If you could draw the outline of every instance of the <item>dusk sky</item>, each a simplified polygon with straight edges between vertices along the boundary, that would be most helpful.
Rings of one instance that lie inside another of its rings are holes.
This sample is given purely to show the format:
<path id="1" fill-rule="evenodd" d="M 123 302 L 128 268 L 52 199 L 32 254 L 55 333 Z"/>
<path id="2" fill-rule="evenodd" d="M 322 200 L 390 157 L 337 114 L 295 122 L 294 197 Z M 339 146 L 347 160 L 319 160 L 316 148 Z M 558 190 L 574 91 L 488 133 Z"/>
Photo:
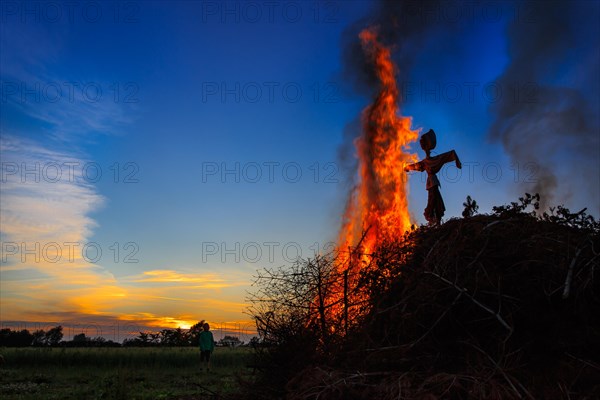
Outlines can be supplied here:
<path id="1" fill-rule="evenodd" d="M 346 56 L 359 31 L 370 26 L 402 30 L 403 24 L 424 28 L 401 34 L 391 46 L 398 68 L 399 87 L 404 100 L 399 113 L 412 117 L 414 129 L 437 131 L 437 153 L 455 149 L 464 165 L 461 172 L 450 164 L 439 173 L 447 218 L 460 217 L 467 194 L 477 201 L 483 214 L 530 191 L 540 190 L 546 205 L 563 204 L 576 212 L 585 207 L 597 218 L 600 214 L 599 151 L 599 2 L 593 1 L 545 2 L 553 7 L 527 2 L 433 2 L 430 9 L 409 1 L 404 14 L 386 15 L 380 2 L 359 1 L 216 2 L 212 1 L 52 2 L 5 2 L 1 3 L 0 58 L 1 100 L 1 236 L 2 246 L 0 323 L 11 328 L 19 321 L 30 323 L 96 324 L 108 331 L 117 324 L 185 328 L 203 318 L 215 323 L 252 323 L 244 302 L 257 268 L 275 268 L 329 249 L 336 239 L 354 170 L 352 139 L 362 111 L 378 88 L 368 88 Z M 426 174 L 409 173 L 409 209 L 416 224 L 424 224 Z M 416 141 L 410 150 L 420 158 L 425 156 Z"/>

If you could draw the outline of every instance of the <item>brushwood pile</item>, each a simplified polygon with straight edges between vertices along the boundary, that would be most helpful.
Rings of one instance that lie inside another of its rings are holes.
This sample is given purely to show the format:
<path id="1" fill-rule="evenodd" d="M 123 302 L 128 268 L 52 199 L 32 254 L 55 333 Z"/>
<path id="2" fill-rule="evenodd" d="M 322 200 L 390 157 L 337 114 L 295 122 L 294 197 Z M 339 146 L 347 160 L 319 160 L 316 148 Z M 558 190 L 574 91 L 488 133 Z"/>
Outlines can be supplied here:
<path id="1" fill-rule="evenodd" d="M 251 389 L 255 398 L 320 399 L 559 399 L 600 399 L 600 255 L 599 224 L 584 211 L 573 213 L 561 206 L 546 213 L 536 213 L 538 196 L 527 195 L 518 202 L 495 208 L 492 214 L 477 216 L 467 210 L 464 218 L 452 219 L 439 226 L 416 228 L 400 241 L 382 245 L 373 256 L 373 265 L 363 275 L 361 284 L 368 301 L 368 311 L 341 337 L 324 346 L 309 341 L 313 332 L 309 326 L 299 340 L 289 340 L 259 352 L 263 379 L 259 377 Z"/>

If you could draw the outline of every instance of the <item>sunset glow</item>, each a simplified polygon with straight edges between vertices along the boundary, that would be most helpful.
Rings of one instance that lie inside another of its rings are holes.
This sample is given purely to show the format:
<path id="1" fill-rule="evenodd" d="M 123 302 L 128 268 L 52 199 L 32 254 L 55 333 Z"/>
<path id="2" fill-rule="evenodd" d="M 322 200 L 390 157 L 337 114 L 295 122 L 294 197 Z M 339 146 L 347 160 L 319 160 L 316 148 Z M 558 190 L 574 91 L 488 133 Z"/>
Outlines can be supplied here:
<path id="1" fill-rule="evenodd" d="M 422 215 L 428 200 L 425 172 L 404 172 L 402 167 L 425 157 L 417 141 L 420 134 L 434 128 L 440 152 L 455 149 L 462 162 L 462 170 L 448 163 L 438 173 L 446 209 L 442 223 L 462 215 L 466 195 L 476 200 L 482 215 L 527 193 L 541 192 L 541 211 L 558 204 L 596 216 L 600 215 L 598 83 L 597 24 L 578 21 L 597 14 L 598 2 L 536 8 L 543 19 L 524 22 L 519 2 L 493 2 L 498 19 L 491 20 L 487 2 L 457 2 L 472 12 L 455 14 L 454 3 L 435 2 L 431 10 L 416 1 L 292 1 L 288 2 L 196 1 L 171 3 L 160 1 L 94 2 L 84 5 L 59 2 L 2 2 L 0 13 L 0 328 L 66 325 L 73 334 L 83 328 L 122 338 L 120 333 L 190 326 L 203 319 L 217 325 L 254 326 L 247 299 L 259 270 L 276 269 L 339 250 L 341 271 L 357 272 L 370 261 L 378 243 L 399 239 L 412 227 L 428 223 Z M 566 11 L 574 13 L 566 23 L 560 19 Z"/>

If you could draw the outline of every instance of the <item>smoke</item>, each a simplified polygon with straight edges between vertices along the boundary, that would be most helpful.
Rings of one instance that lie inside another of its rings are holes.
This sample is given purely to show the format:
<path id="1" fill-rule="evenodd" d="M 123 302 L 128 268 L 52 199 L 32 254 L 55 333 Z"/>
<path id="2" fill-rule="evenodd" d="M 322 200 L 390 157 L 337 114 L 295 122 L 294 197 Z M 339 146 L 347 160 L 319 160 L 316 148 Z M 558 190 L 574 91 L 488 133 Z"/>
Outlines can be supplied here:
<path id="1" fill-rule="evenodd" d="M 365 56 L 364 50 L 359 38 L 359 33 L 366 28 L 371 27 L 377 31 L 378 40 L 386 47 L 391 49 L 394 62 L 401 67 L 396 73 L 398 81 L 408 80 L 409 74 L 417 54 L 421 51 L 423 42 L 445 30 L 451 29 L 450 24 L 444 23 L 432 17 L 429 11 L 439 9 L 444 0 L 382 0 L 373 3 L 373 8 L 370 14 L 350 25 L 343 31 L 341 40 L 342 56 L 342 64 L 341 79 L 348 84 L 353 93 L 371 98 L 379 89 L 380 84 L 371 58 Z M 338 157 L 345 182 L 348 182 L 348 199 L 352 199 L 350 193 L 355 189 L 357 176 L 357 161 L 354 141 L 360 136 L 363 128 L 360 116 L 356 116 L 344 129 L 344 139 L 338 153 Z"/>
<path id="2" fill-rule="evenodd" d="M 364 51 L 358 38 L 359 32 L 368 27 L 373 27 L 377 32 L 379 41 L 385 46 L 392 49 L 395 63 L 402 68 L 396 73 L 399 81 L 407 79 L 415 58 L 422 47 L 422 43 L 437 32 L 450 28 L 450 24 L 441 22 L 435 18 L 427 11 L 439 9 L 443 0 L 383 0 L 374 3 L 374 7 L 370 15 L 359 20 L 345 29 L 342 35 L 342 77 L 345 82 L 349 82 L 356 94 L 371 95 L 378 86 L 378 79 L 368 57 L 364 56 Z"/>
<path id="3" fill-rule="evenodd" d="M 557 204 L 595 207 L 596 214 L 600 212 L 600 62 L 600 23 L 600 2 L 553 0 L 527 0 L 497 3 L 504 14 L 508 61 L 503 71 L 494 81 L 503 92 L 489 108 L 491 120 L 487 135 L 492 141 L 502 145 L 518 175 L 515 194 L 540 193 L 542 210 Z M 413 0 L 375 2 L 370 13 L 345 29 L 342 36 L 342 78 L 356 94 L 371 98 L 378 90 L 378 80 L 370 58 L 365 56 L 357 34 L 366 27 L 375 27 L 381 42 L 392 49 L 392 56 L 399 68 L 397 75 L 399 82 L 408 81 L 416 61 L 423 62 L 422 52 L 428 43 L 439 42 L 450 52 L 457 52 L 466 26 L 449 18 L 440 18 L 436 11 L 450 9 L 449 3 L 442 0 L 417 1 Z M 357 181 L 353 142 L 363 129 L 358 117 L 346 126 L 343 144 L 339 152 L 341 164 L 351 191 Z M 450 3 L 466 10 L 475 3 L 457 1 Z M 465 59 L 463 63 L 476 63 L 480 60 Z M 469 24 L 473 22 L 465 18 L 462 22 Z M 438 55 L 431 54 L 433 63 Z M 438 68 L 448 68 L 442 62 Z"/>
<path id="4" fill-rule="evenodd" d="M 528 1 L 519 4 L 531 17 L 528 21 L 514 20 L 508 27 L 508 50 L 510 61 L 497 81 L 506 94 L 491 107 L 493 121 L 489 130 L 489 138 L 501 143 L 518 169 L 530 165 L 532 174 L 527 181 L 520 184 L 522 190 L 540 193 L 543 209 L 557 201 L 565 202 L 579 192 L 599 202 L 598 189 L 600 179 L 598 162 L 600 151 L 598 113 L 599 106 L 598 55 L 598 4 L 594 2 L 546 1 Z"/>

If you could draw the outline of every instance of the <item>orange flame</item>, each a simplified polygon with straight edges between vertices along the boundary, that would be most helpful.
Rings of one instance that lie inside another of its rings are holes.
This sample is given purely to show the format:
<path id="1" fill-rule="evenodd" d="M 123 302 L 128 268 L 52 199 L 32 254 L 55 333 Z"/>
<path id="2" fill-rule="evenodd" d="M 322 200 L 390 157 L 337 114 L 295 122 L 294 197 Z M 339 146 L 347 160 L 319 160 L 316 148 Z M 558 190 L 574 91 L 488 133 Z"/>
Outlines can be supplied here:
<path id="1" fill-rule="evenodd" d="M 411 221 L 407 202 L 408 188 L 403 168 L 405 164 L 417 161 L 416 155 L 407 152 L 407 146 L 418 138 L 419 131 L 411 129 L 412 118 L 400 116 L 398 104 L 399 92 L 395 78 L 396 67 L 391 58 L 390 50 L 379 42 L 376 31 L 372 29 L 365 29 L 359 35 L 365 55 L 371 60 L 380 83 L 380 89 L 373 103 L 362 111 L 362 134 L 355 142 L 359 164 L 359 181 L 351 194 L 346 207 L 338 241 L 341 253 L 353 246 L 360 245 L 360 254 L 370 254 L 380 242 L 399 238 L 411 227 Z"/>

